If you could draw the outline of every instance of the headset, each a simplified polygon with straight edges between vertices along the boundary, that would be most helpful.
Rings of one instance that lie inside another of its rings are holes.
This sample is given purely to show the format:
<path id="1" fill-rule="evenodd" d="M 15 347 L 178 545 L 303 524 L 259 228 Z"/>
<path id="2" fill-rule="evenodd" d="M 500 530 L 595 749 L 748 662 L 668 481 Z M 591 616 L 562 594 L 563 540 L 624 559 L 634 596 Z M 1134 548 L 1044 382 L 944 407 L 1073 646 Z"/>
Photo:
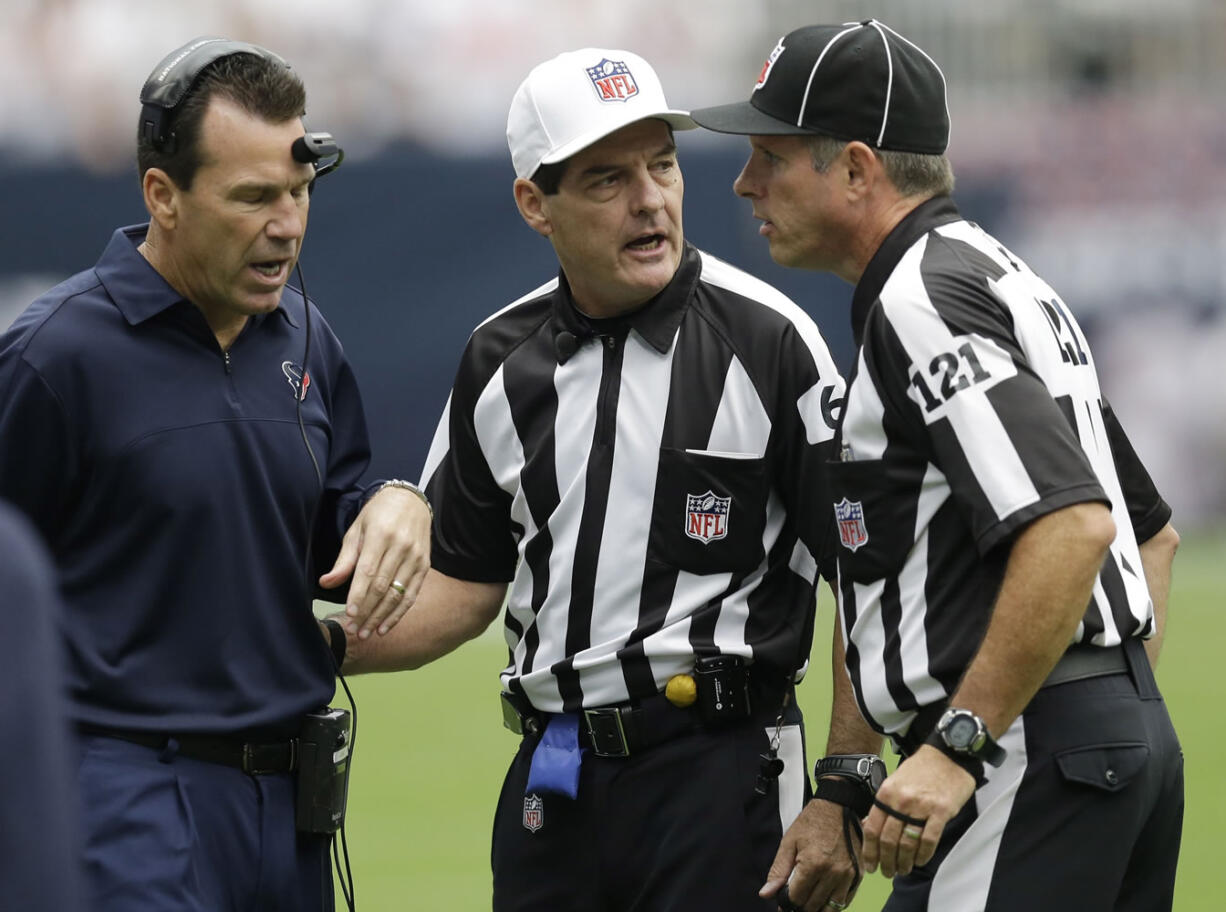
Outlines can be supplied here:
<path id="1" fill-rule="evenodd" d="M 175 111 L 188 96 L 205 68 L 220 59 L 238 54 L 251 54 L 273 62 L 287 69 L 292 68 L 283 58 L 258 45 L 216 37 L 200 37 L 171 52 L 159 62 L 142 87 L 140 98 L 142 106 L 139 132 L 155 149 L 168 153 L 175 152 L 177 141 L 172 125 Z M 344 153 L 329 133 L 306 133 L 292 144 L 291 150 L 294 160 L 314 165 L 316 179 L 336 169 L 343 162 Z M 313 179 L 308 189 L 314 191 Z"/>
<path id="2" fill-rule="evenodd" d="M 159 151 L 170 154 L 176 150 L 177 142 L 173 127 L 176 110 L 190 94 L 204 69 L 220 59 L 238 54 L 252 54 L 289 69 L 290 65 L 278 55 L 258 45 L 217 37 L 206 37 L 195 39 L 170 53 L 159 62 L 142 87 L 139 135 Z M 343 162 L 344 152 L 329 133 L 309 132 L 295 140 L 290 149 L 294 161 L 314 166 L 314 176 L 308 185 L 308 194 L 312 194 L 317 179 L 335 170 Z M 350 868 L 345 829 L 341 823 L 340 840 L 332 839 L 332 854 L 342 892 L 351 911 L 355 908 L 356 893 Z M 310 354 L 311 332 L 310 303 L 299 261 L 296 266 L 305 312 L 305 335 L 302 369 L 305 377 Z M 302 417 L 303 395 L 295 395 L 297 420 L 302 439 L 322 493 L 323 480 L 317 459 L 309 442 Z M 310 569 L 313 536 L 318 498 L 311 516 L 304 558 L 304 571 L 308 592 L 313 591 Z M 335 670 L 353 709 L 349 751 L 351 757 L 356 740 L 357 706 L 339 667 Z M 338 841 L 344 851 L 344 871 L 338 853 Z"/>

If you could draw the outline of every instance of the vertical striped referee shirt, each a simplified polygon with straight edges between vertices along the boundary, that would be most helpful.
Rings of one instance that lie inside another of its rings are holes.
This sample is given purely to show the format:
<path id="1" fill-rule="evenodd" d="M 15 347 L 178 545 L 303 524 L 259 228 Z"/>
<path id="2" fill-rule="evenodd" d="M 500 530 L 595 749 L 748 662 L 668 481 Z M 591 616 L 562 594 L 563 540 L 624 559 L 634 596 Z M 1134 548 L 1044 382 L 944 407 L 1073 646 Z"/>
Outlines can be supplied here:
<path id="1" fill-rule="evenodd" d="M 564 275 L 554 279 L 484 321 L 469 340 L 425 466 L 423 481 L 436 511 L 431 559 L 435 569 L 456 579 L 510 583 L 504 630 L 510 653 L 502 681 L 542 711 L 559 712 L 612 704 L 657 693 L 675 673 L 692 670 L 695 655 L 733 654 L 749 658 L 761 670 L 791 676 L 806 663 L 812 634 L 818 564 L 833 579 L 826 475 L 844 385 L 812 320 L 774 288 L 688 245 L 673 280 L 647 306 L 619 320 L 587 320 L 575 310 Z"/>
<path id="2" fill-rule="evenodd" d="M 1025 524 L 1046 513 L 1083 501 L 1110 503 L 1118 532 L 1094 585 L 1092 599 L 1076 632 L 1075 641 L 1106 646 L 1153 632 L 1153 613 L 1137 545 L 1161 529 L 1171 515 L 1101 394 L 1092 357 L 1078 323 L 1054 291 L 1001 244 L 961 216 L 947 196 L 920 205 L 895 228 L 872 259 L 854 292 L 852 315 L 859 356 L 849 383 L 831 481 L 838 534 L 838 585 L 848 667 L 864 717 L 883 734 L 904 733 L 918 708 L 943 701 L 952 693 L 983 638 L 1004 574 L 1011 539 Z"/>

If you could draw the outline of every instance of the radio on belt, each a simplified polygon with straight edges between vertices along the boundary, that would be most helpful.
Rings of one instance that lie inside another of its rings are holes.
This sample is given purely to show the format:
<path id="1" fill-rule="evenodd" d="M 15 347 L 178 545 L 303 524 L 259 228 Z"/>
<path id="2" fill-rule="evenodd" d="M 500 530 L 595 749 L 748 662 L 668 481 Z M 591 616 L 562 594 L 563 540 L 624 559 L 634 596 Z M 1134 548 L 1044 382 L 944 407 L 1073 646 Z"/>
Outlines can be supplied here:
<path id="1" fill-rule="evenodd" d="M 296 830 L 306 833 L 335 833 L 344 822 L 349 774 L 350 744 L 350 712 L 344 709 L 326 708 L 318 712 L 309 714 L 305 718 L 298 741 Z"/>
<path id="2" fill-rule="evenodd" d="M 694 676 L 697 692 L 697 706 L 704 721 L 710 725 L 737 721 L 748 718 L 750 714 L 750 702 L 748 688 L 748 676 L 744 661 L 740 656 L 724 655 L 701 657 L 695 659 Z"/>

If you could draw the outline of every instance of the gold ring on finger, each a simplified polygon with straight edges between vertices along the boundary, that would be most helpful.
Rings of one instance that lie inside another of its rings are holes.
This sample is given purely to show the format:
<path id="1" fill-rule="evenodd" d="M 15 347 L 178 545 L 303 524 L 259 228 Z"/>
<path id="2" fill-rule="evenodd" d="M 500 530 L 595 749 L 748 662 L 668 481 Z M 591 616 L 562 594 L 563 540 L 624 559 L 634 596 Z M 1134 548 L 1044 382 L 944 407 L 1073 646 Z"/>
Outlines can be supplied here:
<path id="1" fill-rule="evenodd" d="M 389 586 L 400 596 L 402 596 L 406 593 L 406 588 L 405 584 L 398 580 L 393 580 Z"/>
<path id="2" fill-rule="evenodd" d="M 903 828 L 902 835 L 911 840 L 919 840 L 922 836 L 922 830 L 917 828 L 908 826 Z"/>

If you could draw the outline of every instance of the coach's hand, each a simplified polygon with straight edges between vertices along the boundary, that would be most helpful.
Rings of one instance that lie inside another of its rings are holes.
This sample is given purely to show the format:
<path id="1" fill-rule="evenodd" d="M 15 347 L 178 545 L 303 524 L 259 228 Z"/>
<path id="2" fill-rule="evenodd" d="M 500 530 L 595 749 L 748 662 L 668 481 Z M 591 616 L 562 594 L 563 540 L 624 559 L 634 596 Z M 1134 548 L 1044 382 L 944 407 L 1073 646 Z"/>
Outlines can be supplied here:
<path id="1" fill-rule="evenodd" d="M 318 580 L 322 588 L 335 588 L 352 576 L 345 613 L 347 631 L 365 640 L 376 629 L 380 635 L 387 633 L 414 603 L 430 565 L 430 536 L 431 520 L 429 508 L 419 496 L 403 488 L 385 486 L 367 502 L 345 535 L 335 565 Z"/>
<path id="2" fill-rule="evenodd" d="M 786 832 L 770 869 L 767 882 L 759 891 L 763 898 L 782 897 L 781 890 L 786 887 L 786 903 L 780 900 L 779 907 L 816 912 L 832 900 L 836 909 L 851 903 L 861 879 L 856 861 L 849 852 L 859 850 L 858 844 L 849 847 L 845 836 L 842 806 L 822 799 L 809 801 Z M 851 837 L 855 843 L 860 842 L 853 828 Z"/>
<path id="3" fill-rule="evenodd" d="M 926 864 L 933 856 L 945 827 L 975 792 L 975 781 L 972 775 L 932 746 L 923 745 L 883 782 L 875 799 L 890 809 L 890 813 L 875 805 L 863 823 L 864 836 L 863 857 L 865 870 L 871 873 L 879 867 L 886 878 L 909 874 L 914 866 Z"/>

